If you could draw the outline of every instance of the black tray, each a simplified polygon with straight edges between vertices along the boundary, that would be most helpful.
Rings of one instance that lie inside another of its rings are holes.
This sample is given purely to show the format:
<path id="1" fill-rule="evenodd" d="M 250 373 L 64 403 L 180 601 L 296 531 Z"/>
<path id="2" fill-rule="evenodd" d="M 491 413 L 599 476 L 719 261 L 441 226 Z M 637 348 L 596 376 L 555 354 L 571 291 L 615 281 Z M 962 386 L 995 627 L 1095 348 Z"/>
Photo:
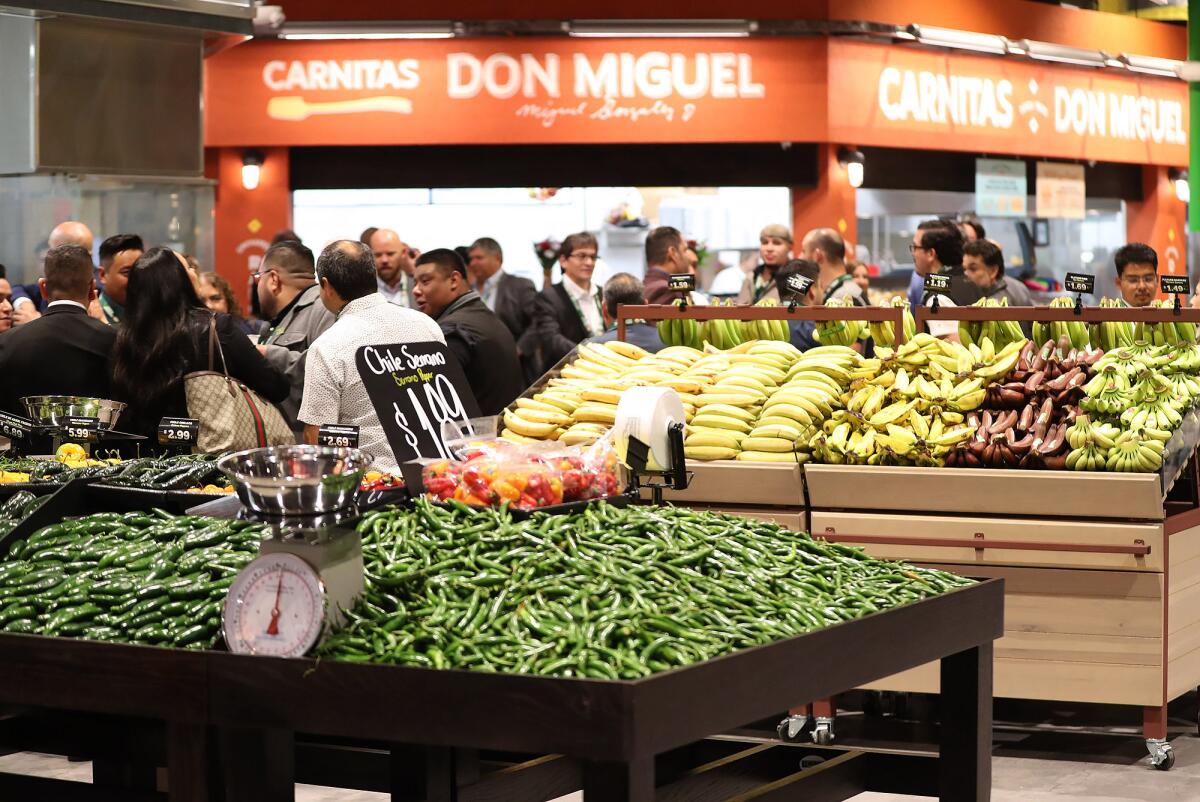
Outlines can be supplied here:
<path id="1" fill-rule="evenodd" d="M 21 491 L 28 491 L 38 496 L 47 495 L 56 492 L 64 486 L 63 483 L 47 483 L 8 483 L 0 484 L 0 500 L 5 499 Z"/>
<path id="2" fill-rule="evenodd" d="M 207 502 L 224 498 L 233 494 L 213 494 L 111 485 L 98 482 L 90 485 L 89 495 L 104 502 L 106 510 L 118 511 L 147 510 L 154 508 L 160 508 L 175 514 L 181 514 L 193 507 Z"/>

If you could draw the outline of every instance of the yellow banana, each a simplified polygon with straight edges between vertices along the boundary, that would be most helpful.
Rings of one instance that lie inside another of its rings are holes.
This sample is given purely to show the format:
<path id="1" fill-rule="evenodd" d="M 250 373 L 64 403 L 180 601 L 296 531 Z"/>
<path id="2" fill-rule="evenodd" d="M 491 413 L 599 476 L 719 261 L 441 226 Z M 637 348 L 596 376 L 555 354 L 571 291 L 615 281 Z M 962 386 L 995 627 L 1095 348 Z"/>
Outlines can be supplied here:
<path id="1" fill-rule="evenodd" d="M 708 461 L 723 460 L 732 459 L 739 453 L 737 449 L 712 446 L 685 446 L 684 450 L 686 458 L 695 460 Z"/>
<path id="2" fill-rule="evenodd" d="M 708 414 L 700 410 L 692 419 L 689 424 L 694 428 L 715 428 L 728 429 L 745 433 L 751 430 L 752 425 L 746 421 L 719 414 Z"/>
<path id="3" fill-rule="evenodd" d="M 740 449 L 740 441 L 731 430 L 725 430 L 705 428 L 701 430 L 695 430 L 684 439 L 685 446 L 697 447 L 702 446 L 707 446 L 736 449 Z"/>
<path id="4" fill-rule="evenodd" d="M 743 450 L 756 451 L 781 452 L 789 452 L 794 450 L 795 446 L 795 442 L 784 438 L 766 437 L 752 437 L 746 437 L 741 444 Z"/>
<path id="5" fill-rule="evenodd" d="M 615 422 L 616 410 L 615 405 L 592 402 L 585 402 L 574 411 L 572 417 L 575 422 L 599 422 L 611 425 Z"/>
<path id="6" fill-rule="evenodd" d="M 581 399 L 585 402 L 597 402 L 614 405 L 619 404 L 621 396 L 621 391 L 597 387 L 592 387 L 584 390 L 581 395 Z"/>
<path id="7" fill-rule="evenodd" d="M 529 437 L 518 434 L 510 429 L 504 429 L 499 435 L 499 437 L 511 442 L 522 445 L 529 445 L 542 442 L 542 439 Z"/>
<path id="8" fill-rule="evenodd" d="M 622 356 L 635 361 L 651 356 L 650 352 L 634 344 L 617 340 L 609 340 L 604 343 L 604 346 Z"/>
<path id="9" fill-rule="evenodd" d="M 526 437 L 544 439 L 550 436 L 559 426 L 554 423 L 547 423 L 530 420 L 510 410 L 505 410 L 503 417 L 504 427 Z"/>

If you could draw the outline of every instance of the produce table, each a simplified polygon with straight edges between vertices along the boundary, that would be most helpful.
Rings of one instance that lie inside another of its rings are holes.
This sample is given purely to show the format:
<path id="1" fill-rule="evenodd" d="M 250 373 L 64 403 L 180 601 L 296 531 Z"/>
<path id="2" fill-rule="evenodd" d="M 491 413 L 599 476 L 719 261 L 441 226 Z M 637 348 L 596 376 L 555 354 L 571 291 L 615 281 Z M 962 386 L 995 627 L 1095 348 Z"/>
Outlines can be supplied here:
<path id="1" fill-rule="evenodd" d="M 227 779 L 237 778 L 224 799 L 263 802 L 293 798 L 292 733 L 367 738 L 418 747 L 460 747 L 563 754 L 581 759 L 587 801 L 655 799 L 654 756 L 774 713 L 800 700 L 825 696 L 938 659 L 947 712 L 942 729 L 939 789 L 943 800 L 984 800 L 990 796 L 991 641 L 1002 633 L 1003 581 L 991 581 L 815 632 L 636 681 L 586 680 L 249 657 L 0 633 L 0 704 L 162 719 L 167 724 L 170 801 L 209 799 L 208 766 L 217 760 L 207 747 L 206 727 L 216 727 L 224 744 L 220 761 Z M 452 798 L 454 774 L 422 758 L 417 762 L 402 761 L 393 776 L 393 799 Z M 803 794 L 805 771 L 791 778 Z"/>

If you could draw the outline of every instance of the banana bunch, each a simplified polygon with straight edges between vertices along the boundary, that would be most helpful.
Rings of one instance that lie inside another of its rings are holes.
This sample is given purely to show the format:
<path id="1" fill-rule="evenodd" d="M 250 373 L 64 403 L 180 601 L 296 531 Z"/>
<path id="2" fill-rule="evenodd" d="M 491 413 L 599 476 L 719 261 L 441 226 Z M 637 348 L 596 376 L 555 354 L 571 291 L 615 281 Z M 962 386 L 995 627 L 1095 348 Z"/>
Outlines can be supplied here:
<path id="1" fill-rule="evenodd" d="M 836 345 L 848 347 L 861 338 L 866 336 L 869 327 L 861 321 L 855 320 L 835 320 L 831 321 L 818 322 L 815 328 L 814 336 L 816 340 L 824 345 Z M 832 308 L 851 308 L 855 305 L 850 298 L 843 299 L 830 299 L 825 305 Z"/>
<path id="2" fill-rule="evenodd" d="M 1163 441 L 1152 437 L 1142 438 L 1137 432 L 1127 431 L 1120 435 L 1108 453 L 1105 466 L 1108 471 L 1125 472 L 1154 472 L 1163 466 L 1165 445 Z"/>
<path id="3" fill-rule="evenodd" d="M 874 322 L 869 324 L 870 335 L 876 345 L 891 347 L 895 345 L 896 339 L 893 324 L 888 322 Z M 915 320 L 912 316 L 908 300 L 902 296 L 894 296 L 890 302 L 882 302 L 880 306 L 903 307 L 905 341 L 910 340 L 916 333 Z"/>
<path id="4" fill-rule="evenodd" d="M 995 348 L 999 349 L 1011 343 L 1026 340 L 1023 333 L 1016 321 L 959 321 L 959 340 L 964 345 L 981 344 L 984 339 L 990 340 Z M 981 299 L 975 302 L 974 306 L 993 308 L 1008 307 L 1008 301 L 1006 297 L 999 301 L 992 299 Z"/>
<path id="5" fill-rule="evenodd" d="M 660 340 L 668 346 L 685 346 L 699 350 L 702 346 L 700 322 L 692 319 L 671 319 L 660 321 L 657 325 L 657 330 Z M 679 306 L 683 304 L 682 299 L 674 301 L 674 305 Z"/>
<path id="6" fill-rule="evenodd" d="M 753 321 L 740 321 L 742 341 L 757 340 L 770 340 L 786 342 L 790 342 L 791 332 L 786 320 L 757 320 Z M 773 299 L 764 299 L 755 304 L 755 306 L 768 307 L 778 307 L 778 302 Z"/>
<path id="7" fill-rule="evenodd" d="M 1133 403 L 1133 398 L 1129 376 L 1123 363 L 1112 361 L 1105 363 L 1105 356 L 1096 364 L 1097 374 L 1083 386 L 1085 395 L 1080 404 L 1083 409 L 1093 413 L 1113 415 L 1119 414 Z"/>
<path id="8" fill-rule="evenodd" d="M 741 325 L 739 321 L 724 319 L 714 319 L 701 322 L 700 330 L 700 339 L 715 348 L 721 350 L 726 350 L 741 344 L 744 340 Z"/>
<path id="9" fill-rule="evenodd" d="M 1090 344 L 1094 349 L 1099 349 L 1106 352 L 1128 347 L 1134 343 L 1134 324 L 1127 322 L 1106 322 L 1090 324 L 1088 332 Z M 1123 306 L 1123 302 L 1106 297 L 1101 299 L 1100 308 L 1117 308 Z"/>
<path id="10" fill-rule="evenodd" d="M 1133 337 L 1135 341 L 1143 341 L 1158 346 L 1182 343 L 1194 343 L 1196 339 L 1195 324 L 1180 322 L 1152 323 L 1139 322 L 1134 325 Z M 1172 308 L 1173 302 L 1158 299 L 1151 302 L 1151 307 L 1158 308 Z"/>

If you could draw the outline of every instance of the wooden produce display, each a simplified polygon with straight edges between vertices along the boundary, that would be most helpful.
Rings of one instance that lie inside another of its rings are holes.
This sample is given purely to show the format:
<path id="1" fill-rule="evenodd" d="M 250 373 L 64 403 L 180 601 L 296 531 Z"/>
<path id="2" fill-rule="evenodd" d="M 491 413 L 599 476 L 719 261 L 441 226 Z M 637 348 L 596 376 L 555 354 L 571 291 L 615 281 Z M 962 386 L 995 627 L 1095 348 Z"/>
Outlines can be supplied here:
<path id="1" fill-rule="evenodd" d="M 998 697 L 1142 706 L 1145 735 L 1154 765 L 1166 769 L 1174 762 L 1170 745 L 1165 742 L 1167 703 L 1200 685 L 1200 510 L 1194 504 L 1163 503 L 1158 475 L 805 465 L 811 533 L 832 541 L 860 546 L 873 556 L 904 560 L 973 577 L 1006 579 L 1005 634 L 995 647 L 995 692 Z M 938 693 L 936 666 L 922 666 L 864 686 L 870 689 Z"/>

